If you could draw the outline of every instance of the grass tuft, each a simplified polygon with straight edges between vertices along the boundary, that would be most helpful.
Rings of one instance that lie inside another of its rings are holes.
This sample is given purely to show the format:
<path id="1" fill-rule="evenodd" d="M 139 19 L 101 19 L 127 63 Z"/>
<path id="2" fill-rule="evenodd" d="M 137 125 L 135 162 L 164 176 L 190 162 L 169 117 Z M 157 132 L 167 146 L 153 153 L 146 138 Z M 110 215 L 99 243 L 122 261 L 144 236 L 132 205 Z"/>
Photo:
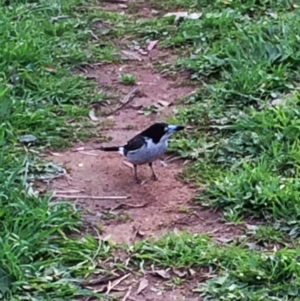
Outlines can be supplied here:
<path id="1" fill-rule="evenodd" d="M 81 224 L 79 211 L 69 203 L 61 202 L 52 202 L 50 196 L 33 196 L 30 186 L 34 180 L 42 176 L 49 177 L 58 170 L 40 161 L 36 155 L 45 147 L 59 148 L 69 146 L 73 141 L 84 139 L 88 134 L 82 127 L 89 128 L 84 118 L 88 113 L 88 106 L 93 101 L 103 99 L 103 95 L 98 93 L 94 82 L 88 81 L 75 70 L 85 63 L 116 61 L 116 51 L 111 41 L 105 38 L 95 39 L 95 18 L 98 14 L 104 16 L 103 12 L 94 12 L 92 16 L 79 13 L 79 6 L 87 3 L 79 0 L 63 1 L 52 0 L 48 1 L 9 1 L 0 7 L 1 24 L 0 43 L 0 143 L 1 147 L 0 160 L 0 183 L 1 187 L 0 200 L 0 238 L 1 242 L 0 261 L 0 300 L 72 300 L 79 295 L 95 295 L 92 291 L 84 290 L 80 285 L 81 279 L 97 270 L 97 260 L 110 255 L 110 245 L 92 237 L 79 235 Z M 102 32 L 103 37 L 109 34 Z M 76 119 L 76 125 L 71 121 Z"/>
<path id="2" fill-rule="evenodd" d="M 298 63 L 300 56 L 299 40 L 295 32 L 300 20 L 298 12 L 289 1 L 250 1 L 217 1 L 213 4 L 208 1 L 198 1 L 198 7 L 201 7 L 202 16 L 195 20 L 185 19 L 176 24 L 167 18 L 146 20 L 137 32 L 145 38 L 163 39 L 161 46 L 185 49 L 174 66 L 180 70 L 188 70 L 193 80 L 199 83 L 199 92 L 185 100 L 186 105 L 179 110 L 176 117 L 179 123 L 191 125 L 191 130 L 181 134 L 182 139 L 173 142 L 171 147 L 184 157 L 193 159 L 194 163 L 181 176 L 188 181 L 193 180 L 208 187 L 196 197 L 201 203 L 212 207 L 225 209 L 224 219 L 240 222 L 242 217 L 256 216 L 270 223 L 278 223 L 296 235 L 300 220 L 298 211 L 299 167 L 298 145 L 299 111 Z"/>
<path id="3" fill-rule="evenodd" d="M 299 300 L 298 246 L 300 218 L 299 187 L 299 89 L 299 37 L 295 33 L 300 21 L 298 4 L 289 0 L 267 1 L 216 1 L 198 0 L 190 10 L 203 13 L 199 19 L 193 20 L 187 18 L 174 23 L 174 18 L 161 18 L 139 21 L 140 27 L 135 31 L 143 39 L 158 39 L 160 47 L 172 50 L 180 56 L 171 68 L 180 71 L 188 71 L 199 91 L 187 98 L 171 122 L 189 125 L 180 138 L 171 142 L 171 149 L 178 152 L 182 157 L 191 159 L 192 163 L 182 172 L 181 178 L 187 182 L 196 182 L 201 188 L 194 201 L 200 204 L 223 212 L 223 222 L 248 226 L 247 234 L 226 245 L 217 245 L 205 236 L 187 234 L 169 235 L 157 241 L 148 241 L 137 243 L 133 252 L 134 262 L 141 266 L 153 263 L 161 267 L 198 267 L 208 278 L 199 284 L 198 292 L 206 300 Z M 250 220 L 258 222 L 261 226 L 247 225 Z"/>
<path id="4" fill-rule="evenodd" d="M 148 264 L 153 263 L 158 267 L 183 267 L 187 269 L 191 268 L 201 271 L 201 276 L 205 272 L 207 280 L 199 285 L 198 291 L 200 295 L 208 300 L 256 300 L 293 300 L 299 293 L 299 282 L 300 276 L 298 266 L 298 249 L 291 250 L 284 249 L 261 252 L 239 245 L 225 245 L 221 246 L 214 243 L 205 235 L 194 235 L 182 232 L 177 234 L 169 234 L 162 238 L 155 241 L 145 241 L 137 243 L 132 251 L 132 256 L 135 263 L 141 266 L 148 266 Z"/>

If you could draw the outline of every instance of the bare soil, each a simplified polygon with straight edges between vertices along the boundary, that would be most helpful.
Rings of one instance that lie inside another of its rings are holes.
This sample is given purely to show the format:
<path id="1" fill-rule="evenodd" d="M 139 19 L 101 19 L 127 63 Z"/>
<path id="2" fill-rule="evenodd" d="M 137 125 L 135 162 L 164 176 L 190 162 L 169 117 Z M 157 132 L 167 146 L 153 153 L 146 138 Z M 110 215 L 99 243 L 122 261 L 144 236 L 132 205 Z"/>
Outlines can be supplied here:
<path id="1" fill-rule="evenodd" d="M 159 161 L 154 162 L 154 168 L 158 176 L 159 181 L 151 181 L 151 171 L 148 166 L 141 166 L 138 170 L 139 177 L 143 180 L 142 185 L 137 185 L 134 181 L 132 169 L 124 164 L 124 159 L 117 153 L 109 153 L 98 151 L 86 153 L 73 150 L 80 149 L 90 150 L 100 145 L 91 142 L 75 145 L 73 149 L 65 151 L 60 157 L 54 156 L 49 159 L 63 166 L 70 174 L 72 180 L 62 179 L 55 181 L 50 188 L 56 190 L 81 190 L 85 195 L 98 196 L 128 196 L 128 200 L 100 200 L 86 199 L 78 202 L 86 212 L 85 217 L 90 224 L 104 226 L 104 235 L 110 235 L 113 240 L 119 243 L 129 243 L 136 239 L 138 230 L 146 236 L 153 235 L 160 235 L 175 228 L 197 233 L 213 233 L 218 237 L 230 236 L 234 234 L 233 229 L 230 225 L 226 226 L 220 220 L 218 214 L 208 210 L 197 208 L 190 203 L 191 198 L 196 194 L 195 189 L 181 182 L 177 176 L 182 170 L 183 161 L 179 160 L 169 163 L 166 167 Z M 138 112 L 137 108 L 154 104 L 161 100 L 172 103 L 178 98 L 185 96 L 193 91 L 195 87 L 174 85 L 174 81 L 164 77 L 154 71 L 149 59 L 147 64 L 135 63 L 128 65 L 106 65 L 90 71 L 92 76 L 98 79 L 99 89 L 109 88 L 113 87 L 114 92 L 120 95 L 125 95 L 133 87 L 120 84 L 119 79 L 120 70 L 136 75 L 137 83 L 144 93 L 142 97 L 138 97 L 113 116 L 107 118 L 115 124 L 100 132 L 105 136 L 110 137 L 111 141 L 101 145 L 122 145 L 137 133 L 156 121 L 163 120 L 170 114 L 175 106 L 165 109 L 159 114 L 151 114 L 147 116 Z M 127 204 L 130 208 L 123 209 L 119 204 Z"/>
<path id="2" fill-rule="evenodd" d="M 148 166 L 143 166 L 138 169 L 139 177 L 144 181 L 142 185 L 135 184 L 133 177 L 133 170 L 123 163 L 124 159 L 117 153 L 107 153 L 99 151 L 90 151 L 86 153 L 79 151 L 73 151 L 79 148 L 89 150 L 100 145 L 92 141 L 87 143 L 78 143 L 71 149 L 64 152 L 59 156 L 49 156 L 49 160 L 64 166 L 70 175 L 70 179 L 63 178 L 53 181 L 47 189 L 56 191 L 76 189 L 81 191 L 81 194 L 93 196 L 129 196 L 124 200 L 100 200 L 90 199 L 78 200 L 78 204 L 83 210 L 86 224 L 101 229 L 101 237 L 108 237 L 118 243 L 132 243 L 137 240 L 152 236 L 157 237 L 175 229 L 188 231 L 194 233 L 210 233 L 216 238 L 229 239 L 240 233 L 236 228 L 221 221 L 218 214 L 206 209 L 197 207 L 190 202 L 196 192 L 195 188 L 181 182 L 178 178 L 178 174 L 183 170 L 183 160 L 174 161 L 165 166 L 158 161 L 154 165 L 159 181 L 150 180 L 151 172 Z M 164 121 L 176 108 L 176 100 L 187 95 L 196 89 L 192 86 L 187 86 L 183 84 L 186 78 L 178 75 L 176 79 L 167 78 L 154 71 L 154 63 L 163 60 L 170 60 L 170 55 L 156 48 L 151 51 L 148 56 L 141 56 L 144 61 L 126 61 L 121 64 L 109 64 L 87 69 L 85 76 L 96 79 L 100 90 L 107 90 L 117 94 L 121 100 L 133 87 L 119 83 L 119 74 L 124 73 L 130 73 L 135 75 L 137 80 L 136 84 L 142 89 L 144 95 L 135 98 L 121 110 L 111 116 L 102 118 L 101 122 L 109 121 L 111 125 L 101 130 L 101 134 L 111 138 L 110 142 L 103 143 L 103 145 L 122 145 L 137 133 L 156 121 Z M 150 276 L 149 285 L 140 295 L 136 295 L 133 290 L 130 296 L 131 300 L 179 300 L 202 300 L 190 291 L 198 286 L 199 276 L 186 282 L 182 286 L 174 288 L 171 292 L 165 290 L 166 282 L 156 277 Z M 157 114 L 151 114 L 147 116 L 139 113 L 139 108 L 154 104 L 161 100 L 169 102 L 171 105 Z M 135 291 L 139 283 L 135 283 Z M 120 293 L 123 297 L 126 291 Z"/>

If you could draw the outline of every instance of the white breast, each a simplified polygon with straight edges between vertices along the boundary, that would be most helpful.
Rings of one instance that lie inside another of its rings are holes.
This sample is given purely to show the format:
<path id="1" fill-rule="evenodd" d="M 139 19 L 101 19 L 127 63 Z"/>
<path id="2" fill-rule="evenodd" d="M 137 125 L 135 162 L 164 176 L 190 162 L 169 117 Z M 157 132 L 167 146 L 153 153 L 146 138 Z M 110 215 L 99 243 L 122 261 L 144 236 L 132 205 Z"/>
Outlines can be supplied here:
<path id="1" fill-rule="evenodd" d="M 141 147 L 140 149 L 128 152 L 126 157 L 128 161 L 132 163 L 137 165 L 146 164 L 155 161 L 159 157 L 166 151 L 168 144 L 166 140 L 162 141 L 161 141 L 157 144 L 156 144 L 151 140 L 153 139 L 146 139 L 146 144 Z"/>

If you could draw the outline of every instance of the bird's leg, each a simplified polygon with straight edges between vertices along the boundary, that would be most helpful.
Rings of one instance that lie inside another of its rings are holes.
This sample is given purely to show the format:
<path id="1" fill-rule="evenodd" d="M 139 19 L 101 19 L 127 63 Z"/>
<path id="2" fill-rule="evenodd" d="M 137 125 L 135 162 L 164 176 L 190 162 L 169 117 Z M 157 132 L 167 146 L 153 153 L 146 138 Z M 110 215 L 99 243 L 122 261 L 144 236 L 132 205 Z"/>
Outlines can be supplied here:
<path id="1" fill-rule="evenodd" d="M 151 167 L 152 173 L 152 177 L 154 181 L 157 181 L 158 180 L 157 176 L 154 171 L 152 162 L 150 163 L 149 164 L 150 169 Z"/>
<path id="2" fill-rule="evenodd" d="M 137 173 L 137 165 L 134 165 L 134 177 L 137 184 L 140 184 L 141 182 L 142 181 L 138 178 Z"/>

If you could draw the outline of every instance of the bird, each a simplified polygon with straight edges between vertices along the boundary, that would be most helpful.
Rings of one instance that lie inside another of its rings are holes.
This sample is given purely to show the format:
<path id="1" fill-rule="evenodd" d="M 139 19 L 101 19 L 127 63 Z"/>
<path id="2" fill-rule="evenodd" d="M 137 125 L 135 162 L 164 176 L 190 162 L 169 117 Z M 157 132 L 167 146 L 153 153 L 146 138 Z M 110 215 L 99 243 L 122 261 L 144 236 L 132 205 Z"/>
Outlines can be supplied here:
<path id="1" fill-rule="evenodd" d="M 142 183 L 137 174 L 137 166 L 140 165 L 148 164 L 151 169 L 152 173 L 152 179 L 157 182 L 158 178 L 153 168 L 153 162 L 161 156 L 167 149 L 168 145 L 168 141 L 171 135 L 176 132 L 183 130 L 185 126 L 179 125 L 168 124 L 164 122 L 156 122 L 129 140 L 126 144 L 121 146 L 100 147 L 96 148 L 106 152 L 117 152 L 124 156 L 134 167 L 134 178 L 136 183 L 138 184 Z"/>

